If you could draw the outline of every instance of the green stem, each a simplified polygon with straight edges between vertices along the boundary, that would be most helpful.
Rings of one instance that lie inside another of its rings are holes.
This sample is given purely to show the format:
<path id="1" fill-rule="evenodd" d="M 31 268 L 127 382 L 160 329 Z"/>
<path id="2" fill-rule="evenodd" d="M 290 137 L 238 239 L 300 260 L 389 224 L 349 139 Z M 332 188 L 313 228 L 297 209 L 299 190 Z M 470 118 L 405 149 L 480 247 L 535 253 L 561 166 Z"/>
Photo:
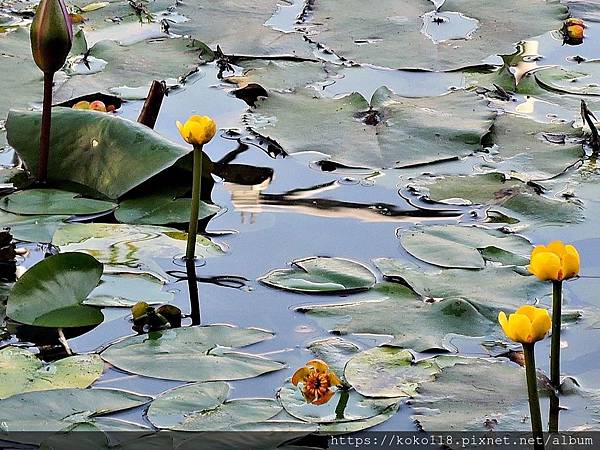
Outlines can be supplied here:
<path id="1" fill-rule="evenodd" d="M 558 401 L 558 393 L 560 389 L 560 345 L 561 327 L 562 305 L 562 281 L 553 281 L 553 296 L 552 321 L 550 375 L 551 383 L 555 391 L 551 401 L 551 407 L 549 425 L 549 432 L 558 432 L 558 412 L 559 408 Z"/>
<path id="2" fill-rule="evenodd" d="M 535 362 L 535 354 L 534 343 L 530 344 L 523 344 L 528 392 L 530 412 L 533 436 L 535 440 L 534 447 L 535 450 L 544 450 L 543 430 L 537 385 L 537 380 Z"/>
<path id="3" fill-rule="evenodd" d="M 336 420 L 340 420 L 344 419 L 345 415 L 344 417 L 345 410 L 347 406 L 349 398 L 349 391 L 346 389 L 342 389 L 340 392 L 340 398 L 337 406 L 335 411 L 336 413 Z"/>
<path id="4" fill-rule="evenodd" d="M 186 256 L 186 260 L 195 260 L 195 254 L 199 214 L 201 189 L 202 169 L 202 145 L 198 146 L 194 146 L 193 165 L 192 203 L 188 233 Z"/>
<path id="5" fill-rule="evenodd" d="M 45 183 L 47 180 L 47 170 L 48 166 L 51 126 L 52 91 L 54 73 L 44 73 L 44 85 L 43 100 L 42 119 L 40 135 L 40 143 L 37 178 L 40 183 Z"/>

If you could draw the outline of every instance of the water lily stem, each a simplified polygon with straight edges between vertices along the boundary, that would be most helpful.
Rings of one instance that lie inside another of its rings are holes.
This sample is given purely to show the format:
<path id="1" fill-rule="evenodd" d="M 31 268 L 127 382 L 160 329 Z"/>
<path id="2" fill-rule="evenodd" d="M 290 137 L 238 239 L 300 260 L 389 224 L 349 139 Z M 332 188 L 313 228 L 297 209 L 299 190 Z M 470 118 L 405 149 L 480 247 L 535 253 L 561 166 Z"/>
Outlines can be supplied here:
<path id="1" fill-rule="evenodd" d="M 199 295 L 198 282 L 196 274 L 196 268 L 194 260 L 188 259 L 184 262 L 186 262 L 186 268 L 188 285 L 190 301 L 191 315 L 192 325 L 201 325 L 201 315 Z"/>
<path id="2" fill-rule="evenodd" d="M 560 345 L 561 327 L 562 305 L 562 281 L 553 281 L 553 296 L 552 319 L 551 350 L 551 358 L 550 379 L 555 391 L 555 395 L 557 395 L 560 389 Z M 558 432 L 558 414 L 550 414 L 549 432 Z"/>
<path id="3" fill-rule="evenodd" d="M 59 342 L 64 346 L 65 350 L 68 355 L 72 355 L 73 353 L 71 349 L 65 336 L 62 328 L 58 328 L 58 336 Z"/>
<path id="4" fill-rule="evenodd" d="M 534 343 L 529 344 L 523 344 L 528 393 L 532 430 L 534 439 L 534 450 L 544 450 L 544 444 L 542 423 L 537 384 Z"/>
<path id="5" fill-rule="evenodd" d="M 50 143 L 51 121 L 52 95 L 52 90 L 54 73 L 50 72 L 44 72 L 44 79 L 43 105 L 42 114 L 42 119 L 40 137 L 40 145 L 37 178 L 40 183 L 45 183 L 47 179 L 49 152 Z"/>
<path id="6" fill-rule="evenodd" d="M 202 168 L 202 145 L 194 146 L 193 165 L 192 203 L 188 233 L 186 256 L 186 260 L 190 261 L 195 259 L 195 254 L 198 224 L 201 190 Z"/>

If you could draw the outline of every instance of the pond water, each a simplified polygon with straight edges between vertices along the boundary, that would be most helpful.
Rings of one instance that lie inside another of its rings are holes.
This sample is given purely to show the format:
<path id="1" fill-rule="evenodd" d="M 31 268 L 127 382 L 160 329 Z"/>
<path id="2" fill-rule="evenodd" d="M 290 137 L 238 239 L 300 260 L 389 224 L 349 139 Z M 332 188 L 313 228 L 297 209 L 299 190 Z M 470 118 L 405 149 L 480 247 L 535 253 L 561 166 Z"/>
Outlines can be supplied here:
<path id="1" fill-rule="evenodd" d="M 398 237 L 415 224 L 484 224 L 488 206 L 431 203 L 408 187 L 425 175 L 477 174 L 497 165 L 492 151 L 434 164 L 394 169 L 355 169 L 342 167 L 332 171 L 322 170 L 323 153 L 308 151 L 286 156 L 268 154 L 262 141 L 245 129 L 243 118 L 250 107 L 231 93 L 237 86 L 216 77 L 220 69 L 215 62 L 201 65 L 183 89 L 173 90 L 164 100 L 155 130 L 175 143 L 181 140 L 174 122 L 193 114 L 210 114 L 220 127 L 218 135 L 203 149 L 212 161 L 226 160 L 253 168 L 270 168 L 273 175 L 254 185 L 236 184 L 217 177 L 209 197 L 224 210 L 204 222 L 205 235 L 226 249 L 225 256 L 203 259 L 197 268 L 202 324 L 227 324 L 272 330 L 276 337 L 251 346 L 250 351 L 287 364 L 285 368 L 256 378 L 229 382 L 233 388 L 230 398 L 255 397 L 273 398 L 286 379 L 314 355 L 305 347 L 312 341 L 330 336 L 327 326 L 294 309 L 301 306 L 356 301 L 356 295 L 304 294 L 270 287 L 256 280 L 274 269 L 287 268 L 293 260 L 314 256 L 346 258 L 367 265 L 380 283 L 384 277 L 371 260 L 389 257 L 413 264 L 424 264 L 404 249 Z M 563 200 L 562 194 L 573 191 L 583 201 L 585 218 L 581 223 L 569 224 L 541 220 L 509 225 L 535 244 L 561 239 L 576 246 L 581 256 L 582 277 L 565 283 L 566 309 L 584 311 L 585 320 L 567 325 L 562 338 L 562 371 L 588 390 L 599 390 L 600 316 L 595 288 L 600 282 L 598 221 L 600 210 L 594 185 L 599 170 L 589 155 L 566 171 L 535 182 L 546 188 L 545 197 Z M 437 96 L 472 87 L 472 73 L 464 71 L 432 72 L 390 69 L 375 63 L 349 64 L 311 44 L 312 55 L 335 65 L 335 74 L 309 84 L 325 98 L 336 98 L 357 91 L 368 101 L 381 85 L 403 97 Z M 600 23 L 588 21 L 584 44 L 577 46 L 557 44 L 557 31 L 531 38 L 513 48 L 522 52 L 508 59 L 515 76 L 528 76 L 542 66 L 574 67 L 573 57 L 581 56 L 589 60 L 600 59 Z M 561 119 L 581 125 L 577 96 L 547 91 L 538 96 L 516 92 L 508 102 L 490 96 L 491 108 L 501 108 L 520 117 L 548 123 Z M 104 321 L 90 331 L 67 340 L 74 353 L 98 352 L 132 332 L 129 308 L 103 308 Z M 122 389 L 153 396 L 184 383 L 132 375 L 110 367 L 93 386 Z M 170 276 L 163 290 L 174 294 L 173 302 L 187 315 L 190 311 L 189 288 L 178 252 L 157 261 Z M 426 34 L 436 43 L 474 33 L 478 21 L 457 12 L 442 17 L 456 28 L 428 31 L 437 24 L 429 22 Z M 264 26 L 292 35 L 301 26 L 296 19 L 306 13 L 303 1 L 282 4 Z M 478 338 L 450 334 L 443 340 L 462 355 L 488 357 L 492 351 Z M 403 403 L 396 415 L 372 429 L 379 430 L 416 430 L 411 407 Z M 351 334 L 343 337 L 366 350 L 390 340 L 388 335 Z M 30 253 L 19 262 L 28 268 L 42 259 L 49 246 L 42 244 L 23 244 Z M 116 115 L 135 121 L 144 101 L 133 100 L 125 102 Z M 135 423 L 150 425 L 144 414 L 144 406 L 113 415 Z M 539 368 L 548 374 L 549 338 L 537 344 Z M 34 342 L 12 334 L 0 342 L 0 346 L 11 344 L 38 350 Z M 2 155 L 2 164 L 11 164 L 14 154 L 7 146 Z M 579 425 L 577 419 L 566 413 L 564 427 Z M 418 360 L 443 352 L 416 353 Z M 235 277 L 233 285 L 221 285 L 225 277 Z M 245 70 L 234 63 L 233 69 L 238 76 Z M 105 30 L 90 42 L 111 35 Z M 591 108 L 594 112 L 595 97 L 587 96 Z M 491 56 L 486 62 L 498 63 L 498 56 Z M 143 31 L 159 34 L 160 28 Z"/>

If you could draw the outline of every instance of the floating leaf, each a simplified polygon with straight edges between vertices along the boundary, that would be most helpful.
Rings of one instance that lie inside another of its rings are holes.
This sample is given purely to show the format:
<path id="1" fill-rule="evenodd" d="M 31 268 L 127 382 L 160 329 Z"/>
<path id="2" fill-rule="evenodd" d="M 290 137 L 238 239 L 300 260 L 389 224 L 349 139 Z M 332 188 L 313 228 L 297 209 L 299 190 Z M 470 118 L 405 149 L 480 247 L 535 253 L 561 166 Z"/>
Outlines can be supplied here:
<path id="1" fill-rule="evenodd" d="M 269 419 L 279 413 L 282 409 L 274 399 L 256 398 L 227 400 L 230 388 L 228 384 L 223 382 L 208 382 L 188 385 L 165 392 L 152 402 L 147 412 L 148 420 L 159 429 L 191 432 L 229 430 L 240 425 Z"/>
<path id="2" fill-rule="evenodd" d="M 157 261 L 163 259 L 172 259 L 180 256 L 185 253 L 187 233 L 172 228 L 143 225 L 107 224 L 96 223 L 88 224 L 77 223 L 64 225 L 57 230 L 52 240 L 52 244 L 59 247 L 62 252 L 71 251 L 79 251 L 91 254 L 101 262 L 105 264 L 105 271 L 109 273 L 122 272 L 147 273 L 165 281 L 168 277 Z M 197 257 L 208 257 L 222 254 L 223 250 L 207 238 L 199 235 L 197 239 L 196 252 Z"/>
<path id="3" fill-rule="evenodd" d="M 542 87 L 554 91 L 570 94 L 600 96 L 600 60 L 589 60 L 577 65 L 575 71 L 560 67 L 553 67 L 544 69 L 536 72 L 535 77 Z"/>
<path id="4" fill-rule="evenodd" d="M 29 242 L 50 243 L 54 233 L 70 216 L 63 215 L 41 216 L 30 216 L 16 215 L 0 211 L 0 227 L 5 228 L 9 228 L 15 240 Z"/>
<path id="5" fill-rule="evenodd" d="M 98 10 L 103 8 L 109 5 L 111 3 L 107 2 L 93 2 L 81 7 L 81 11 L 86 12 L 90 12 Z"/>
<path id="6" fill-rule="evenodd" d="M 120 203 L 119 207 L 115 213 L 116 218 L 119 222 L 131 224 L 162 225 L 188 223 L 190 219 L 190 213 L 192 202 L 192 198 L 175 198 L 171 195 L 167 194 L 158 194 L 134 199 L 126 200 Z M 203 219 L 211 216 L 217 213 L 222 209 L 218 206 L 200 201 L 199 219 Z"/>
<path id="7" fill-rule="evenodd" d="M 44 438 L 45 433 L 30 433 L 33 432 L 56 432 L 74 424 L 88 421 L 93 417 L 140 406 L 148 402 L 152 398 L 123 391 L 110 389 L 55 389 L 52 390 L 19 394 L 0 400 L 0 415 L 3 419 L 3 429 L 5 433 L 5 439 L 34 443 Z"/>
<path id="8" fill-rule="evenodd" d="M 400 406 L 400 402 L 388 407 L 381 413 L 375 416 L 365 419 L 346 422 L 336 422 L 320 424 L 319 427 L 319 432 L 322 434 L 338 434 L 353 433 L 367 429 L 378 425 L 388 420 L 396 414 Z"/>
<path id="9" fill-rule="evenodd" d="M 348 166 L 377 168 L 404 167 L 435 162 L 465 156 L 481 148 L 481 139 L 489 132 L 495 113 L 486 107 L 486 102 L 471 92 L 459 91 L 439 97 L 419 98 L 408 98 L 397 96 L 384 86 L 374 93 L 370 104 L 361 94 L 355 93 L 339 98 L 319 97 L 313 89 L 302 89 L 293 94 L 271 93 L 268 98 L 259 100 L 246 121 L 253 130 L 276 141 L 289 153 L 314 151 L 326 154 L 335 162 Z"/>
<path id="10" fill-rule="evenodd" d="M 99 309 L 82 304 L 92 290 L 97 286 L 103 271 L 103 265 L 91 256 L 81 253 L 68 252 L 49 257 L 32 266 L 15 284 L 10 293 L 7 305 L 7 316 L 20 323 L 36 326 L 53 327 L 78 327 L 95 325 L 103 321 L 103 315 Z"/>
<path id="11" fill-rule="evenodd" d="M 388 345 L 413 349 L 417 351 L 436 350 L 448 350 L 443 338 L 449 333 L 453 333 L 468 336 L 481 336 L 489 334 L 497 325 L 485 317 L 470 303 L 459 298 L 450 298 L 435 302 L 425 302 L 414 294 L 411 290 L 398 284 L 386 283 L 378 286 L 372 294 L 377 299 L 327 305 L 311 305 L 297 308 L 298 311 L 306 313 L 331 331 L 339 334 L 362 333 L 391 336 Z"/>
<path id="12" fill-rule="evenodd" d="M 192 150 L 174 144 L 144 125 L 109 114 L 86 110 L 55 107 L 52 114 L 52 125 L 49 167 L 49 179 L 57 181 L 72 181 L 89 187 L 113 199 L 118 197 L 174 164 Z M 39 129 L 42 115 L 38 112 L 11 111 L 6 124 L 9 143 L 24 161 L 30 171 L 35 172 L 37 168 L 39 147 Z"/>
<path id="13" fill-rule="evenodd" d="M 369 289 L 376 281 L 374 274 L 366 267 L 356 262 L 341 258 L 319 257 L 311 257 L 293 261 L 291 269 L 278 269 L 270 272 L 258 280 L 270 286 L 297 292 L 310 293 L 322 293 L 345 292 Z"/>
<path id="14" fill-rule="evenodd" d="M 426 270 L 416 267 L 411 267 L 401 260 L 386 258 L 380 258 L 373 261 L 387 279 L 400 280 L 408 285 L 425 300 L 462 298 L 475 306 L 479 312 L 495 323 L 499 310 L 513 311 L 523 304 L 528 303 L 532 304 L 549 294 L 546 284 L 538 280 L 532 275 L 520 273 L 511 267 L 488 267 L 482 270 L 445 269 L 437 270 Z"/>
<path id="15" fill-rule="evenodd" d="M 19 191 L 2 198 L 0 206 L 1 209 L 10 213 L 24 215 L 82 215 L 99 213 L 109 211 L 117 207 L 117 205 L 110 202 L 85 198 L 76 193 L 52 189 L 31 189 L 29 190 Z"/>
<path id="16" fill-rule="evenodd" d="M 170 303 L 174 297 L 173 293 L 162 291 L 163 284 L 155 278 L 150 276 L 127 274 L 120 274 L 116 275 L 104 275 L 101 279 L 99 284 L 90 294 L 83 304 L 104 307 L 130 307 L 139 302 L 143 301 L 149 304 L 159 304 Z"/>
<path id="17" fill-rule="evenodd" d="M 307 345 L 307 349 L 317 358 L 327 362 L 330 368 L 339 378 L 343 377 L 345 365 L 354 356 L 360 352 L 360 348 L 351 342 L 338 337 L 328 337 L 330 338 L 320 339 L 312 342 Z"/>
<path id="18" fill-rule="evenodd" d="M 391 347 L 377 347 L 361 353 L 350 359 L 345 369 L 346 380 L 361 394 L 368 397 L 391 397 L 414 396 L 420 384 L 425 381 L 432 380 L 435 374 L 439 373 L 439 367 L 431 360 L 423 360 L 416 363 L 414 356 L 408 350 Z"/>
<path id="19" fill-rule="evenodd" d="M 482 2 L 478 0 L 445 0 L 434 13 L 434 4 L 428 1 L 410 0 L 399 3 L 394 0 L 383 0 L 377 3 L 377 8 L 360 0 L 348 0 L 344 2 L 315 1 L 310 16 L 310 39 L 345 59 L 360 63 L 367 63 L 382 67 L 422 69 L 440 71 L 479 65 L 490 53 L 509 54 L 514 50 L 514 43 L 561 27 L 562 21 L 568 17 L 568 9 L 557 0 L 506 0 L 502 2 Z"/>
<path id="20" fill-rule="evenodd" d="M 0 398 L 5 398 L 20 393 L 36 391 L 44 391 L 53 389 L 74 388 L 86 388 L 102 375 L 104 364 L 101 358 L 95 354 L 71 356 L 49 364 L 43 364 L 32 352 L 16 347 L 9 346 L 0 350 Z"/>
<path id="21" fill-rule="evenodd" d="M 273 333 L 253 328 L 240 328 L 223 325 L 214 325 L 173 329 L 141 335 L 129 337 L 112 345 L 101 354 L 106 361 L 125 371 L 150 377 L 186 381 L 217 381 L 250 378 L 269 372 L 279 370 L 285 366 L 281 363 L 247 353 L 241 353 L 231 348 L 244 347 L 272 337 Z"/>
<path id="22" fill-rule="evenodd" d="M 352 422 L 371 418 L 380 415 L 388 408 L 398 404 L 399 398 L 387 399 L 371 399 L 364 397 L 353 390 L 344 390 L 336 389 L 334 395 L 327 403 L 320 405 L 315 405 L 307 402 L 302 394 L 301 390 L 297 387 L 288 382 L 278 392 L 278 396 L 284 409 L 291 415 L 301 420 L 312 423 L 326 424 Z M 343 397 L 347 397 L 342 401 L 347 402 L 343 412 L 338 410 L 338 405 Z"/>
<path id="23" fill-rule="evenodd" d="M 427 263 L 443 267 L 471 269 L 480 269 L 486 266 L 486 261 L 499 262 L 506 265 L 526 265 L 529 261 L 529 257 L 532 247 L 528 240 L 520 236 L 506 234 L 495 230 L 472 226 L 442 225 L 435 225 L 431 226 L 418 226 L 403 231 L 400 238 L 402 245 L 410 254 Z"/>

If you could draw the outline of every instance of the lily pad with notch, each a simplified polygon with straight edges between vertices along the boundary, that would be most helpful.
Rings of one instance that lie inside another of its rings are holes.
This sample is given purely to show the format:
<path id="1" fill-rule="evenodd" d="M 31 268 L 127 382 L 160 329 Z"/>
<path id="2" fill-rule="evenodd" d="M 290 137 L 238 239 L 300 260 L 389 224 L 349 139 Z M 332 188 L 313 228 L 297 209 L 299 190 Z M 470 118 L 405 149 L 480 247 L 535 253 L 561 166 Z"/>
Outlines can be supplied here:
<path id="1" fill-rule="evenodd" d="M 24 215 L 80 215 L 95 214 L 104 212 L 108 212 L 116 208 L 117 204 L 107 201 L 85 198 L 77 193 L 53 189 L 30 189 L 16 192 L 3 198 L 0 203 L 0 209 L 13 214 Z"/>

